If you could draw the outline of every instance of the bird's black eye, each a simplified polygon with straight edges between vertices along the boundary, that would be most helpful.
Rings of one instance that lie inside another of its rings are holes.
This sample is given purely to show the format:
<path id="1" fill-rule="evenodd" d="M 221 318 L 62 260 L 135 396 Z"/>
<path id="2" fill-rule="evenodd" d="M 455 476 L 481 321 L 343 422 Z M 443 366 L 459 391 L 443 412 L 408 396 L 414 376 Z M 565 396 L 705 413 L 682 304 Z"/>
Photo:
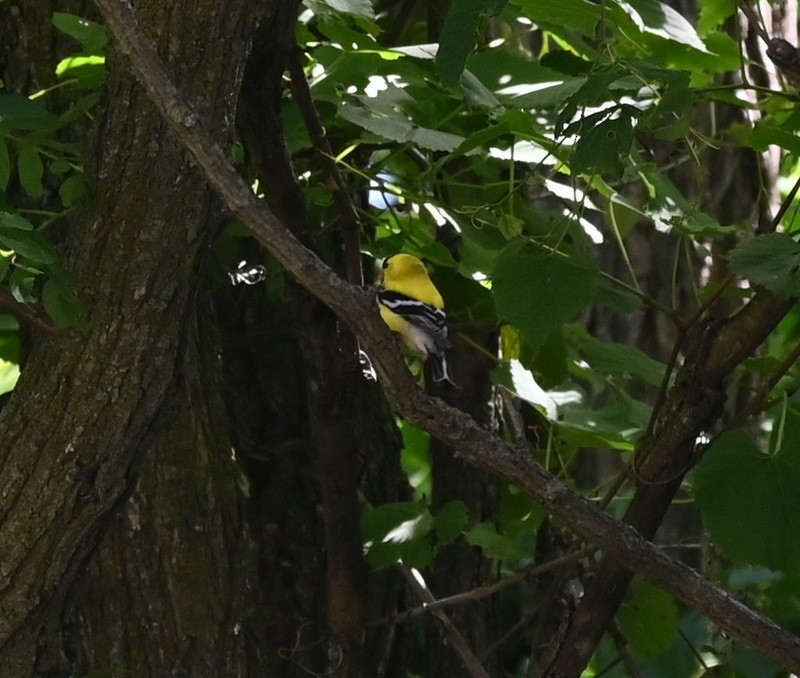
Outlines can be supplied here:
<path id="1" fill-rule="evenodd" d="M 384 269 L 388 268 L 390 258 L 386 258 L 383 262 L 382 264 L 382 268 Z"/>

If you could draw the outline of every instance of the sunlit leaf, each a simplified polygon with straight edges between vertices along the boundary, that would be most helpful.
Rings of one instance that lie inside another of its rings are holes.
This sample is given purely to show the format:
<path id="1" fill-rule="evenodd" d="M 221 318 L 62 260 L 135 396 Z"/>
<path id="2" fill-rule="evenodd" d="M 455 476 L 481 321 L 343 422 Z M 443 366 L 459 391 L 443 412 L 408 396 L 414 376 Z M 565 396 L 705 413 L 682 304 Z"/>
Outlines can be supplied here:
<path id="1" fill-rule="evenodd" d="M 314 2 L 305 3 L 313 6 L 315 4 L 324 5 L 337 12 L 348 14 L 370 20 L 374 18 L 374 10 L 370 0 L 314 0 Z"/>
<path id="2" fill-rule="evenodd" d="M 705 45 L 690 22 L 673 8 L 658 0 L 615 0 L 629 18 L 630 17 L 640 30 L 676 42 L 684 44 L 702 52 L 708 51 Z"/>
<path id="3" fill-rule="evenodd" d="M 0 359 L 0 395 L 13 390 L 19 378 L 20 374 L 19 364 Z"/>
<path id="4" fill-rule="evenodd" d="M 425 502 L 400 502 L 380 505 L 364 514 L 361 521 L 362 534 L 367 546 L 367 559 L 373 567 L 387 567 L 399 561 L 409 566 L 423 567 L 431 563 L 434 553 L 432 543 L 426 538 L 430 532 L 433 520 Z"/>

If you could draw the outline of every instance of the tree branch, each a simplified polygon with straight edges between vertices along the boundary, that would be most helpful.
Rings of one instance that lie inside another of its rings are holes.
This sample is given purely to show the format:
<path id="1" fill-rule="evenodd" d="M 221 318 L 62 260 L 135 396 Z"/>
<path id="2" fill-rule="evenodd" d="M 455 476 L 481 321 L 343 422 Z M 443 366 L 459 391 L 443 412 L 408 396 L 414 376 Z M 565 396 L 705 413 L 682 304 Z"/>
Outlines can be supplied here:
<path id="1" fill-rule="evenodd" d="M 432 613 L 440 623 L 442 630 L 450 645 L 461 659 L 467 672 L 474 678 L 489 678 L 489 675 L 473 652 L 460 632 L 449 618 L 440 608 L 432 609 Z M 423 604 L 434 603 L 435 599 L 429 589 L 420 581 L 421 577 L 417 571 L 412 571 L 401 565 L 400 569 L 409 587 Z"/>
<path id="2" fill-rule="evenodd" d="M 371 295 L 341 280 L 317 257 L 301 245 L 264 206 L 240 178 L 213 137 L 204 129 L 199 116 L 180 96 L 146 37 L 141 33 L 130 5 L 123 0 L 95 0 L 121 50 L 129 56 L 133 70 L 156 106 L 236 216 L 243 221 L 286 270 L 352 327 L 371 356 L 386 393 L 402 416 L 454 448 L 469 462 L 499 475 L 528 492 L 572 530 L 609 552 L 616 561 L 700 611 L 729 633 L 745 641 L 787 669 L 800 673 L 800 640 L 687 567 L 671 559 L 629 525 L 619 523 L 570 490 L 530 458 L 477 425 L 470 417 L 420 390 L 402 360 L 388 329 L 380 320 Z M 731 364 L 729 356 L 746 354 L 753 337 L 727 336 L 723 327 L 718 336 L 732 342 L 714 351 L 711 371 L 722 375 Z M 762 295 L 761 308 L 768 315 L 780 305 L 769 295 Z M 746 321 L 735 327 L 741 331 Z"/>

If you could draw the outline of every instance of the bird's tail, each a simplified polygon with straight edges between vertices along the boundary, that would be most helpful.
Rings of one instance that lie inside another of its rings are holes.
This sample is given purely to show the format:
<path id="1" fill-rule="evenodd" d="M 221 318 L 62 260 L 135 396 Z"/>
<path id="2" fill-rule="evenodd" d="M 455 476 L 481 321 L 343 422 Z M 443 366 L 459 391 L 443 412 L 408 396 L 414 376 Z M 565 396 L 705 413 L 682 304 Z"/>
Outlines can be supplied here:
<path id="1" fill-rule="evenodd" d="M 443 352 L 438 354 L 436 353 L 429 354 L 429 357 L 431 365 L 431 374 L 435 382 L 445 381 L 449 382 L 452 386 L 456 386 L 450 375 L 446 358 Z"/>

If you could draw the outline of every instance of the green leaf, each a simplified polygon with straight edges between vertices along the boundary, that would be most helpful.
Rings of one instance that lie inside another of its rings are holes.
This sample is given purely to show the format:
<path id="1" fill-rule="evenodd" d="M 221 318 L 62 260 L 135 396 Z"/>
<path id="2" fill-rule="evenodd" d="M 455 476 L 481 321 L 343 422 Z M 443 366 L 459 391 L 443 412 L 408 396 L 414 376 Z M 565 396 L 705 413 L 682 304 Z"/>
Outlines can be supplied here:
<path id="1" fill-rule="evenodd" d="M 691 23 L 678 12 L 668 5 L 657 0 L 615 0 L 622 10 L 636 25 L 642 32 L 653 34 L 665 39 L 683 44 L 702 52 L 708 52 L 707 48 L 698 35 Z"/>
<path id="2" fill-rule="evenodd" d="M 83 328 L 86 324 L 85 308 L 76 295 L 72 281 L 69 275 L 65 271 L 61 271 L 50 276 L 42 288 L 42 302 L 47 313 L 58 327 L 64 329 L 72 327 Z"/>
<path id="3" fill-rule="evenodd" d="M 50 117 L 42 102 L 38 100 L 33 101 L 21 95 L 12 93 L 0 95 L 0 122 L 10 128 L 15 129 L 36 129 L 42 126 Z"/>
<path id="4" fill-rule="evenodd" d="M 498 258 L 492 278 L 498 317 L 516 326 L 534 352 L 540 348 L 549 335 L 590 303 L 598 277 L 595 263 L 586 259 L 522 250 L 511 247 Z"/>
<path id="5" fill-rule="evenodd" d="M 451 543 L 457 539 L 462 533 L 469 520 L 469 511 L 466 505 L 460 500 L 451 500 L 436 513 L 433 524 L 437 537 L 438 541 L 442 546 Z"/>
<path id="6" fill-rule="evenodd" d="M 705 35 L 723 24 L 725 20 L 732 16 L 736 13 L 736 0 L 701 0 L 700 5 L 700 15 L 697 24 L 697 28 L 700 34 Z"/>
<path id="7" fill-rule="evenodd" d="M 624 170 L 622 159 L 626 158 L 630 150 L 633 140 L 633 131 L 630 114 L 626 112 L 621 112 L 617 118 L 606 120 L 592 127 L 581 136 L 576 145 L 571 169 L 574 174 L 605 173 L 617 178 L 621 177 Z"/>
<path id="8" fill-rule="evenodd" d="M 377 98 L 369 101 L 369 105 L 362 106 L 344 103 L 339 108 L 339 115 L 344 119 L 384 138 L 402 143 L 407 142 L 413 142 L 424 148 L 436 151 L 453 151 L 464 141 L 463 137 L 453 134 L 419 127 L 413 124 L 408 115 L 387 104 L 385 99 L 378 102 Z"/>
<path id="9" fill-rule="evenodd" d="M 476 525 L 464 534 L 467 542 L 482 549 L 486 557 L 503 561 L 516 560 L 533 555 L 528 548 L 522 547 L 518 541 L 506 535 L 500 534 L 493 522 L 483 522 Z"/>
<path id="10" fill-rule="evenodd" d="M 428 538 L 433 522 L 426 503 L 421 501 L 393 503 L 381 505 L 364 514 L 361 521 L 362 534 L 367 546 L 367 559 L 374 568 L 387 567 L 399 561 L 411 567 L 423 567 L 432 563 L 434 552 L 431 542 Z"/>
<path id="11" fill-rule="evenodd" d="M 643 403 L 630 399 L 625 399 L 599 409 L 590 408 L 580 404 L 567 403 L 561 409 L 562 416 L 559 425 L 559 435 L 566 441 L 578 447 L 608 447 L 625 452 L 632 451 L 636 442 L 646 427 L 650 417 L 651 408 Z"/>
<path id="12" fill-rule="evenodd" d="M 743 243 L 730 252 L 729 259 L 732 269 L 741 276 L 780 295 L 793 296 L 800 294 L 800 245 L 788 235 L 783 233 L 767 233 L 756 237 Z"/>
<path id="13" fill-rule="evenodd" d="M 577 29 L 588 35 L 593 35 L 597 23 L 601 18 L 603 10 L 601 5 L 592 3 L 585 0 L 514 0 L 514 4 L 518 5 L 529 19 L 537 23 L 553 24 L 559 26 L 564 26 Z"/>
<path id="14" fill-rule="evenodd" d="M 105 77 L 105 57 L 91 54 L 76 54 L 68 57 L 59 62 L 56 68 L 56 74 L 61 78 L 68 77 L 80 79 L 79 85 L 84 89 L 94 89 L 100 87 Z"/>
<path id="15" fill-rule="evenodd" d="M 9 226 L 7 219 L 0 222 L 0 249 L 10 249 L 34 263 L 49 265 L 55 260 L 50 246 L 38 232 L 26 230 L 18 227 Z"/>
<path id="16" fill-rule="evenodd" d="M 475 47 L 480 28 L 488 16 L 499 13 L 506 0 L 454 0 L 445 18 L 439 40 L 439 47 L 436 57 L 436 70 L 445 86 L 454 87 L 459 83 L 469 55 Z"/>
<path id="17" fill-rule="evenodd" d="M 77 41 L 86 52 L 99 52 L 103 50 L 107 43 L 107 36 L 105 28 L 101 25 L 81 17 L 67 13 L 55 12 L 52 18 L 52 22 L 54 26 Z"/>
<path id="18" fill-rule="evenodd" d="M 524 368 L 518 360 L 514 359 L 500 365 L 491 373 L 492 381 L 533 406 L 550 421 L 558 421 L 558 403 L 555 398 L 543 389 L 530 371 Z"/>
<path id="19" fill-rule="evenodd" d="M 11 229 L 17 229 L 25 231 L 33 231 L 34 229 L 33 225 L 31 222 L 20 215 L 15 213 L 4 212 L 0 212 L 0 228 Z"/>
<path id="20" fill-rule="evenodd" d="M 574 328 L 573 335 L 583 356 L 592 368 L 602 373 L 638 378 L 649 385 L 660 386 L 667 368 L 664 364 L 648 356 L 634 346 L 620 343 L 602 341 L 590 336 L 583 327 Z"/>
<path id="21" fill-rule="evenodd" d="M 59 195 L 64 207 L 70 207 L 81 199 L 85 195 L 86 183 L 82 174 L 74 174 L 64 181 L 59 189 Z"/>
<path id="22" fill-rule="evenodd" d="M 21 184 L 26 193 L 33 198 L 38 198 L 42 196 L 44 191 L 42 180 L 44 172 L 44 166 L 40 155 L 35 147 L 29 145 L 25 145 L 21 147 L 18 158 L 18 171 Z"/>
<path id="23" fill-rule="evenodd" d="M 720 552 L 738 565 L 762 565 L 777 570 L 796 571 L 800 566 L 800 521 L 794 518 L 800 514 L 800 443 L 793 435 L 775 455 L 763 454 L 751 438 L 742 431 L 731 431 L 721 435 L 704 455 L 693 473 L 692 482 L 696 499 L 707 529 Z"/>
<path id="24" fill-rule="evenodd" d="M 632 583 L 626 600 L 621 607 L 617 616 L 617 620 L 625 637 L 638 657 L 646 659 L 655 657 L 669 648 L 678 630 L 679 622 L 678 607 L 670 595 L 656 587 L 636 578 Z"/>
<path id="25" fill-rule="evenodd" d="M 321 3 L 326 5 L 335 11 L 371 20 L 374 19 L 374 11 L 370 0 L 319 0 Z"/>
<path id="26" fill-rule="evenodd" d="M 0 395 L 9 392 L 13 390 L 19 378 L 20 374 L 19 365 L 5 360 L 0 360 Z"/>
<path id="27" fill-rule="evenodd" d="M 432 484 L 430 450 L 430 435 L 404 420 L 401 423 L 401 430 L 403 441 L 403 448 L 401 452 L 401 467 L 408 477 L 409 483 L 414 489 L 418 496 L 432 496 Z"/>
<path id="28" fill-rule="evenodd" d="M 11 161 L 8 147 L 4 139 L 0 136 L 0 190 L 4 190 L 7 188 L 11 173 Z"/>
<path id="29" fill-rule="evenodd" d="M 739 230 L 736 226 L 722 226 L 710 216 L 689 203 L 673 182 L 651 163 L 639 163 L 636 168 L 647 188 L 651 198 L 645 211 L 660 231 L 668 232 L 675 228 L 693 238 L 698 236 L 723 237 Z"/>

